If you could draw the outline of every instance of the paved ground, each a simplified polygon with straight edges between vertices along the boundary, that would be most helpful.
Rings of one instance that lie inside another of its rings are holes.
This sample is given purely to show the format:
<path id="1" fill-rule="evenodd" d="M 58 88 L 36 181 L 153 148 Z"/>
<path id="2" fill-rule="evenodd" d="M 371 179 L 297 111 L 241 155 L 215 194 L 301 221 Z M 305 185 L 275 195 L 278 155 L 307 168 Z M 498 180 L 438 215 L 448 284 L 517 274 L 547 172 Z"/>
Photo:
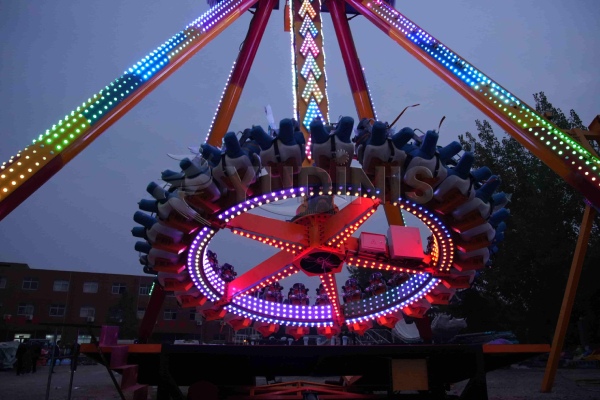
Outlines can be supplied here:
<path id="1" fill-rule="evenodd" d="M 490 400 L 596 400 L 600 399 L 600 369 L 559 369 L 556 377 L 555 386 L 552 393 L 546 394 L 539 393 L 544 370 L 540 368 L 517 368 L 513 367 L 492 372 L 488 374 L 488 391 Z M 46 389 L 48 381 L 48 367 L 40 367 L 36 374 L 29 374 L 18 376 L 12 371 L 0 371 L 0 399 L 7 400 L 31 400 L 46 399 Z M 75 373 L 71 399 L 76 400 L 108 400 L 119 399 L 106 370 L 100 365 L 81 365 Z M 68 392 L 70 375 L 69 366 L 58 366 L 52 377 L 48 400 L 63 400 L 68 399 Z M 452 389 L 451 394 L 459 394 L 465 383 L 459 383 Z M 151 388 L 149 399 L 156 399 L 156 388 Z M 292 380 L 309 379 L 301 377 L 287 377 L 285 381 Z M 264 384 L 264 378 L 258 378 L 256 384 Z M 317 379 L 312 380 L 323 382 L 327 378 Z"/>

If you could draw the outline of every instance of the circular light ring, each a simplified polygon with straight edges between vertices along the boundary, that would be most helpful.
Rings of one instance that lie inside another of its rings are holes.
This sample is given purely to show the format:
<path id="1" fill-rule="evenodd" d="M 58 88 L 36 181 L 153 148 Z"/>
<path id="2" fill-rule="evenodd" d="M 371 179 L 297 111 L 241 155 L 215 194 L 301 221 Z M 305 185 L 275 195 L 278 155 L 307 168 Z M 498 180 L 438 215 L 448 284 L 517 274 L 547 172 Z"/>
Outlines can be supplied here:
<path id="1" fill-rule="evenodd" d="M 449 271 L 453 264 L 455 248 L 452 236 L 452 231 L 445 226 L 437 215 L 423 206 L 414 203 L 406 199 L 399 198 L 398 205 L 404 210 L 409 212 L 422 221 L 433 234 L 434 241 L 431 255 L 433 264 L 438 270 L 446 272 Z"/>
<path id="2" fill-rule="evenodd" d="M 413 304 L 423 298 L 437 286 L 441 281 L 440 279 L 432 278 L 429 274 L 425 274 L 424 282 L 419 290 L 413 294 L 405 297 L 400 297 L 394 302 L 390 302 L 389 306 L 379 311 L 373 311 L 373 312 L 359 317 L 349 318 L 345 319 L 347 324 L 352 324 L 358 322 L 362 322 L 374 319 L 381 316 L 389 315 Z M 367 300 L 377 301 L 376 297 L 381 296 L 385 296 L 387 292 L 380 295 L 367 299 L 360 300 L 363 302 Z M 401 292 L 402 285 L 394 288 Z M 394 290 L 388 290 L 389 292 Z"/>
<path id="3" fill-rule="evenodd" d="M 224 283 L 221 279 L 206 273 L 209 270 L 214 273 L 210 267 L 205 252 L 207 246 L 211 238 L 217 231 L 207 227 L 203 227 L 191 244 L 188 251 L 187 265 L 188 273 L 198 290 L 212 302 L 219 300 L 224 293 Z M 210 282 L 209 275 L 212 279 L 212 285 Z"/>
<path id="4" fill-rule="evenodd" d="M 331 306 L 304 306 L 292 305 L 266 301 L 252 296 L 244 295 L 234 301 L 225 307 L 229 311 L 237 315 L 243 316 L 255 320 L 282 325 L 314 327 L 327 326 L 332 326 L 333 322 Z"/>
<path id="5" fill-rule="evenodd" d="M 432 267 L 442 272 L 448 272 L 453 265 L 454 253 L 455 249 L 452 237 L 452 232 L 443 224 L 441 220 L 436 214 L 425 207 L 417 204 L 407 199 L 399 198 L 394 204 L 411 213 L 422 221 L 432 233 L 434 238 L 434 243 L 432 251 Z M 268 194 L 259 195 L 233 206 L 217 215 L 218 219 L 228 222 L 237 216 L 250 210 L 268 203 L 298 196 L 315 195 L 320 188 L 309 186 L 307 190 L 303 187 L 295 188 L 290 188 L 272 192 Z M 360 191 L 353 194 L 360 197 Z M 347 187 L 346 191 L 351 190 L 351 187 Z M 322 190 L 317 193 L 323 195 Z M 338 190 L 338 194 L 342 193 Z"/>
<path id="6" fill-rule="evenodd" d="M 228 312 L 254 320 L 276 324 L 298 326 L 329 326 L 334 325 L 331 306 L 293 305 L 266 301 L 248 294 L 234 297 L 225 308 Z M 419 300 L 436 287 L 442 281 L 421 271 L 392 267 L 392 270 L 405 271 L 414 275 L 401 285 L 393 288 L 380 295 L 343 305 L 344 310 L 348 310 L 348 323 L 366 320 L 389 314 L 408 306 Z M 206 251 L 211 239 L 219 230 L 203 227 L 191 245 L 188 254 L 188 272 L 196 287 L 213 303 L 224 297 L 226 284 L 214 271 L 206 256 Z M 452 265 L 454 248 L 451 233 L 434 213 L 421 206 L 400 197 L 396 205 L 418 217 L 430 230 L 435 238 L 432 253 L 432 263 L 439 271 L 448 271 Z M 217 218 L 226 223 L 238 216 L 263 204 L 300 196 L 323 194 L 315 185 L 307 187 L 290 188 L 258 195 L 226 209 L 217 214 Z M 360 266 L 369 266 L 356 262 Z"/>
<path id="7" fill-rule="evenodd" d="M 270 302 L 248 295 L 243 295 L 235 298 L 224 308 L 238 315 L 261 321 L 288 325 L 307 326 L 327 326 L 333 324 L 331 316 L 331 306 L 301 306 Z M 209 262 L 206 255 L 207 246 L 210 241 L 207 236 L 214 235 L 209 228 L 203 228 L 190 247 L 188 255 L 188 272 L 197 288 L 212 302 L 218 301 L 225 294 L 225 282 L 217 276 Z"/>

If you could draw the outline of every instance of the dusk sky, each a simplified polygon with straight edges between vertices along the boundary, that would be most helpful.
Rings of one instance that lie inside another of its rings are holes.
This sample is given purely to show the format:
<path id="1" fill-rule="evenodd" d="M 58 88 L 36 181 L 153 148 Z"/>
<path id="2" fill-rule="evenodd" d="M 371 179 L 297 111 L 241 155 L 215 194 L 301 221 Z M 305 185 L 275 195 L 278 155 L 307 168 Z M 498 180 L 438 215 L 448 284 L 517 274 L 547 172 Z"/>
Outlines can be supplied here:
<path id="1" fill-rule="evenodd" d="M 160 172 L 166 169 L 178 169 L 178 163 L 166 154 L 187 154 L 187 147 L 203 143 L 230 70 L 246 32 L 251 16 L 248 12 L 109 129 L 0 223 L 0 261 L 26 263 L 35 268 L 130 274 L 142 274 L 130 229 L 136 225 L 132 218 L 139 200 L 151 198 L 144 190 L 150 181 L 160 182 Z M 204 0 L 153 1 L 127 0 L 82 1 L 2 0 L 0 11 L 0 162 L 6 161 L 38 136 L 208 9 Z M 534 105 L 532 94 L 543 90 L 550 101 L 565 112 L 575 109 L 586 126 L 600 111 L 600 1 L 596 0 L 451 0 L 398 0 L 395 8 L 529 105 Z M 442 145 L 457 139 L 458 134 L 475 130 L 475 119 L 486 119 L 484 115 L 363 17 L 354 18 L 350 23 L 379 118 L 391 122 L 406 105 L 421 103 L 405 113 L 398 125 L 428 130 L 436 129 L 441 118 L 446 117 L 440 132 Z M 289 34 L 283 31 L 283 0 L 279 10 L 274 10 L 230 129 L 236 132 L 254 124 L 267 125 L 263 108 L 271 104 L 276 120 L 292 116 Z M 323 14 L 330 117 L 348 115 L 357 117 L 329 14 Z M 250 251 L 258 261 L 273 253 L 258 244 L 243 242 L 244 248 L 221 258 L 243 271 Z M 226 249 L 227 241 L 216 236 L 215 250 Z M 385 233 L 386 225 L 373 223 L 367 228 Z M 494 124 L 497 135 L 503 131 Z"/>

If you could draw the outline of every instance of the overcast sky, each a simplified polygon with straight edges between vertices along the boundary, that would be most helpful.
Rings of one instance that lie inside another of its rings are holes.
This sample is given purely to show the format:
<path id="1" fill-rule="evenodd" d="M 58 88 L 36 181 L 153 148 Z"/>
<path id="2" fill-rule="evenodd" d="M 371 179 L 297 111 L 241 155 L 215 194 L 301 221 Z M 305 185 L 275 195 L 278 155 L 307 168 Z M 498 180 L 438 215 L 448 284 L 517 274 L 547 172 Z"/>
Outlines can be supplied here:
<path id="1" fill-rule="evenodd" d="M 27 263 L 34 268 L 142 274 L 130 229 L 136 224 L 131 220 L 140 199 L 151 197 L 144 191 L 149 182 L 159 180 L 162 169 L 178 169 L 178 162 L 169 158 L 166 153 L 185 154 L 188 146 L 197 146 L 203 142 L 228 75 L 252 16 L 247 13 L 141 102 L 0 223 L 0 261 Z M 70 1 L 0 0 L 0 162 L 7 160 L 43 132 L 208 9 L 203 0 L 147 1 L 136 0 Z M 600 110 L 600 23 L 600 0 L 398 0 L 396 7 L 421 27 L 528 104 L 534 105 L 532 94 L 544 90 L 551 102 L 565 111 L 576 109 L 586 126 Z M 422 106 L 408 110 L 398 125 L 424 129 L 435 129 L 443 116 L 447 116 L 441 130 L 442 144 L 458 139 L 457 134 L 475 130 L 475 120 L 485 116 L 361 16 L 350 22 L 379 117 L 390 122 L 405 106 L 418 103 Z M 283 31 L 283 0 L 279 1 L 282 9 L 274 11 L 230 128 L 238 131 L 257 123 L 267 126 L 262 107 L 271 104 L 276 120 L 292 116 L 289 34 Z M 340 115 L 356 116 L 330 17 L 323 14 L 330 115 L 336 119 Z M 220 256 L 243 272 L 250 251 L 256 257 L 271 254 L 260 246 L 245 243 L 242 252 Z M 374 223 L 367 228 L 385 233 L 385 225 Z M 216 238 L 217 252 L 226 241 Z"/>

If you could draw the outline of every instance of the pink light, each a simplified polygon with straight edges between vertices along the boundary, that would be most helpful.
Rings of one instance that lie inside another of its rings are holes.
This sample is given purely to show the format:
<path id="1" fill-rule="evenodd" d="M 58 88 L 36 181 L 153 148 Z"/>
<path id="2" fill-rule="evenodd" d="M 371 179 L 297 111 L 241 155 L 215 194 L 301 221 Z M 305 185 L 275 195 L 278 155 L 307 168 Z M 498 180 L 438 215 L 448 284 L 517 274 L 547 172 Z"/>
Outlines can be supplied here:
<path id="1" fill-rule="evenodd" d="M 305 39 L 300 49 L 300 53 L 305 57 L 307 57 L 308 52 L 310 51 L 315 58 L 319 55 L 320 51 L 318 46 L 314 40 L 312 36 L 308 35 Z"/>

